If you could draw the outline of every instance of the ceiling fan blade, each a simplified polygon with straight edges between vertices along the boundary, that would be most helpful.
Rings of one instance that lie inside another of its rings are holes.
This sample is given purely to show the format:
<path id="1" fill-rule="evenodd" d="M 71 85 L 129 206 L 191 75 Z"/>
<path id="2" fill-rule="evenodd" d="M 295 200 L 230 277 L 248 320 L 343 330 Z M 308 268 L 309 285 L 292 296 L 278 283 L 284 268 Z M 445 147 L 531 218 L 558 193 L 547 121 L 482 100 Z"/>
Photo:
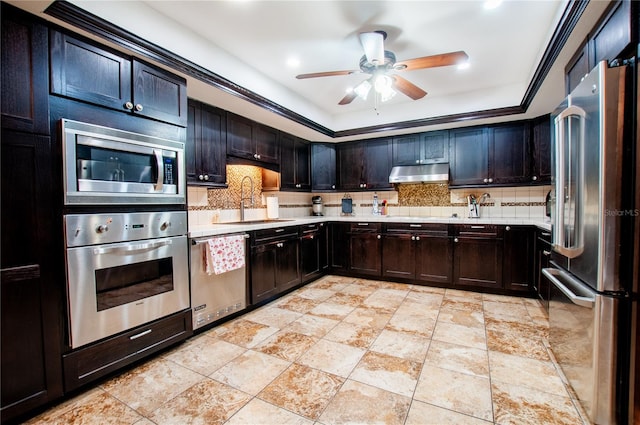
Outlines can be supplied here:
<path id="1" fill-rule="evenodd" d="M 302 74 L 296 76 L 297 79 L 302 79 L 322 77 L 347 75 L 362 72 L 358 70 L 346 70 L 344 71 L 336 71 L 322 72 Z"/>
<path id="2" fill-rule="evenodd" d="M 468 60 L 468 55 L 463 51 L 456 51 L 458 52 L 453 52 L 429 56 L 406 60 L 398 62 L 394 65 L 394 69 L 398 71 L 407 71 L 419 69 L 437 67 L 454 65 L 457 64 L 462 63 Z"/>
<path id="3" fill-rule="evenodd" d="M 357 96 L 357 94 L 356 93 L 352 91 L 352 92 L 346 94 L 344 98 L 337 104 L 341 105 L 346 105 L 352 102 Z"/>
<path id="4" fill-rule="evenodd" d="M 384 45 L 385 33 L 381 32 L 367 32 L 359 34 L 360 40 L 368 62 L 375 65 L 384 63 Z"/>
<path id="5" fill-rule="evenodd" d="M 405 79 L 396 75 L 390 76 L 394 81 L 392 85 L 393 88 L 401 92 L 414 100 L 417 100 L 425 96 L 427 92 Z"/>

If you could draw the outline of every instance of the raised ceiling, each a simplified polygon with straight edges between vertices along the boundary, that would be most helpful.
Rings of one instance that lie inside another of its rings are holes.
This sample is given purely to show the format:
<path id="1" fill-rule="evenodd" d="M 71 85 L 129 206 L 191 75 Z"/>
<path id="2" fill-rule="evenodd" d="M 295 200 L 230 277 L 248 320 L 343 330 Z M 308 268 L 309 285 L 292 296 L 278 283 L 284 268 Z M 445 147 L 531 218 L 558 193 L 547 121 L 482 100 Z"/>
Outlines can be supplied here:
<path id="1" fill-rule="evenodd" d="M 336 135 L 374 136 L 394 133 L 406 122 L 424 123 L 427 129 L 447 126 L 445 117 L 470 116 L 477 111 L 519 109 L 529 93 L 543 58 L 567 5 L 565 0 L 530 1 L 506 0 L 495 9 L 485 9 L 483 1 L 155 1 L 99 1 L 73 0 L 74 5 L 146 40 L 264 99 L 277 108 L 261 108 L 232 95 L 234 91 L 213 89 L 189 77 L 189 96 L 250 117 L 313 140 L 334 140 Z M 363 51 L 358 38 L 359 32 L 384 30 L 388 35 L 384 46 L 402 60 L 460 50 L 469 55 L 469 69 L 461 70 L 453 66 L 401 72 L 403 77 L 425 90 L 429 94 L 418 101 L 399 94 L 386 103 L 376 103 L 371 96 L 365 101 L 357 99 L 348 105 L 338 105 L 346 90 L 367 78 L 366 73 L 301 80 L 294 78 L 299 73 L 356 69 Z M 562 79 L 557 65 L 551 72 L 547 82 L 535 90 L 536 99 L 520 117 L 544 114 L 562 98 Z M 279 108 L 301 117 L 315 126 L 300 125 L 270 111 Z M 601 5 L 587 10 L 583 32 L 605 7 Z M 31 12 L 41 13 L 50 2 L 32 2 Z M 298 67 L 287 64 L 292 58 L 299 62 Z M 25 9 L 25 2 L 9 1 Z M 583 39 L 585 34 L 576 34 L 577 43 Z M 430 120 L 439 122 L 439 126 L 428 125 Z M 403 132 L 417 131 L 406 126 Z"/>

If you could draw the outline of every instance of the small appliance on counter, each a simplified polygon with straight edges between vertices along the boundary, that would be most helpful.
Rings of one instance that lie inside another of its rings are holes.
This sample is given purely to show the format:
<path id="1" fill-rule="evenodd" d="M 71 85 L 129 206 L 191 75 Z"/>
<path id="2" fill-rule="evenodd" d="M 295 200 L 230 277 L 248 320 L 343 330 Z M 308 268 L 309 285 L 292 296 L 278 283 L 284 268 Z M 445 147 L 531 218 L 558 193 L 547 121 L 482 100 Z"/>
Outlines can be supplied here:
<path id="1" fill-rule="evenodd" d="M 312 199 L 312 215 L 315 216 L 323 216 L 324 214 L 323 208 L 324 209 L 322 198 L 321 196 L 313 196 Z"/>

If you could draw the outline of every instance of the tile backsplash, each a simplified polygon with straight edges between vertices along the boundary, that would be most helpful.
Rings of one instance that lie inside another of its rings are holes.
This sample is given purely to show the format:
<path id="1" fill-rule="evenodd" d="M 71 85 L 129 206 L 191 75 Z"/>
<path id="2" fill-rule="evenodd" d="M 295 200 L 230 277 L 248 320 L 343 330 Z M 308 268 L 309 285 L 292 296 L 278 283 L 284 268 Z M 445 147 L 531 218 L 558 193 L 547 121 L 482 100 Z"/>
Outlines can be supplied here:
<path id="1" fill-rule="evenodd" d="M 243 177 L 249 175 L 254 183 L 254 208 L 247 207 L 245 212 L 247 219 L 260 219 L 266 217 L 266 198 L 273 196 L 278 197 L 279 211 L 279 218 L 291 218 L 312 215 L 311 196 L 318 195 L 323 198 L 325 216 L 339 216 L 341 212 L 341 201 L 344 196 L 352 197 L 355 216 L 371 215 L 374 192 L 330 193 L 266 192 L 262 192 L 261 170 L 257 167 L 232 165 L 227 167 L 227 177 L 228 189 L 210 189 L 194 186 L 188 186 L 189 223 L 196 225 L 205 225 L 214 222 L 234 221 L 239 219 L 240 187 Z M 379 201 L 387 200 L 388 215 L 403 216 L 418 216 L 451 217 L 454 213 L 463 218 L 468 216 L 467 203 L 467 195 L 472 194 L 479 198 L 484 193 L 489 194 L 479 208 L 481 217 L 494 218 L 543 218 L 545 214 L 545 197 L 551 186 L 535 186 L 465 189 L 450 189 L 447 184 L 436 183 L 432 184 L 402 184 L 397 186 L 397 190 L 377 191 Z M 245 181 L 245 191 L 249 190 L 249 184 Z"/>

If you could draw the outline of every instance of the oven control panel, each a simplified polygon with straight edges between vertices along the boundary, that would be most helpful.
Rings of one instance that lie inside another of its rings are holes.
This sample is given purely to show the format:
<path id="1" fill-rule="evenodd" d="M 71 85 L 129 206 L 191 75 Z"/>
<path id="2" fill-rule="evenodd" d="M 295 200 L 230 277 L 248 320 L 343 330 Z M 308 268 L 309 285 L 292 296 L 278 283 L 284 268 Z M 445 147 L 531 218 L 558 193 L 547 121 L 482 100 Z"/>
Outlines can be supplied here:
<path id="1" fill-rule="evenodd" d="M 97 214 L 72 214 L 64 216 L 66 247 L 74 247 L 138 240 L 187 235 L 187 213 L 183 211 L 170 211 L 168 212 L 131 213 Z"/>

